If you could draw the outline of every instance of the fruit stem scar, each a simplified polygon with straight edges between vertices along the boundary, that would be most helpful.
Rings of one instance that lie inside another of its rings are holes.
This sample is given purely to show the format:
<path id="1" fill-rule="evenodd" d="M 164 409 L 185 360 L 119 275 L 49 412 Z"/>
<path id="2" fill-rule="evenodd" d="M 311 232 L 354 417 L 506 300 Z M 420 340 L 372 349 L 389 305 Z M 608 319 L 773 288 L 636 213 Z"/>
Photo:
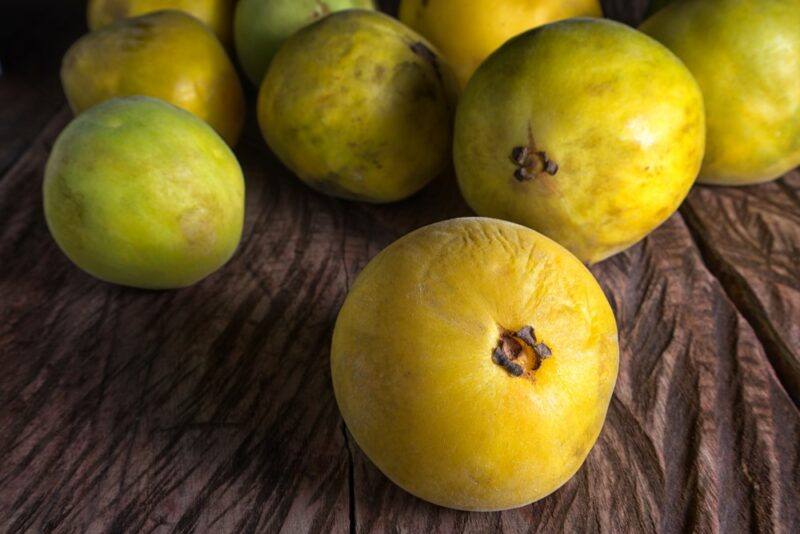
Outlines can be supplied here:
<path id="1" fill-rule="evenodd" d="M 527 146 L 517 146 L 512 149 L 510 158 L 517 168 L 514 173 L 514 177 L 521 182 L 533 180 L 538 175 L 542 173 L 546 173 L 552 176 L 556 175 L 559 169 L 557 163 L 549 159 L 545 151 L 535 151 Z"/>
<path id="2" fill-rule="evenodd" d="M 525 326 L 515 333 L 504 331 L 500 335 L 497 346 L 493 349 L 491 357 L 493 362 L 515 377 L 523 376 L 526 372 L 526 366 L 528 376 L 540 367 L 543 361 L 552 355 L 552 351 L 545 343 L 537 341 L 535 331 L 532 326 Z"/>

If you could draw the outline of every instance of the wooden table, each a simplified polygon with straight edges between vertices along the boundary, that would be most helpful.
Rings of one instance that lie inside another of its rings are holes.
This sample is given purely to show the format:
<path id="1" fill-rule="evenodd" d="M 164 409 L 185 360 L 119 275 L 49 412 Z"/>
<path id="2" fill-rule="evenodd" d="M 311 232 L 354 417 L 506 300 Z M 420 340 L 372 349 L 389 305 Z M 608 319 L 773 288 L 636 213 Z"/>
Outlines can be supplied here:
<path id="1" fill-rule="evenodd" d="M 82 0 L 6 0 L 0 10 L 0 48 L 5 72 L 0 87 L 0 531 L 117 532 L 383 532 L 563 532 L 799 532 L 800 523 L 800 321 L 800 174 L 795 172 L 772 184 L 740 188 L 696 187 L 680 211 L 642 243 L 593 269 L 617 311 L 622 347 L 620 376 L 602 435 L 580 472 L 555 494 L 528 507 L 496 514 L 463 513 L 435 507 L 408 495 L 385 479 L 349 438 L 333 399 L 328 361 L 331 327 L 349 285 L 368 260 L 389 242 L 426 223 L 469 213 L 450 178 L 442 178 L 408 201 L 381 207 L 334 200 L 312 192 L 280 166 L 264 145 L 252 119 L 237 151 L 247 176 L 246 236 L 237 255 L 224 269 L 191 289 L 168 292 L 138 291 L 98 282 L 68 263 L 45 228 L 40 194 L 43 166 L 55 137 L 70 119 L 58 82 L 58 65 L 65 48 L 84 30 Z M 641 18 L 642 1 L 606 3 L 608 15 L 634 23 Z"/>

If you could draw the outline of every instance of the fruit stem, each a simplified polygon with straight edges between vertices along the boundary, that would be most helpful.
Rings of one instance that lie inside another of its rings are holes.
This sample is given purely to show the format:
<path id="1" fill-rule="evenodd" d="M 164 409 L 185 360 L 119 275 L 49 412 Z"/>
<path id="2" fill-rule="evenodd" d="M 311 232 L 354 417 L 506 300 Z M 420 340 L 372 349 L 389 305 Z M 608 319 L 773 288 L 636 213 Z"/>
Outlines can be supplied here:
<path id="1" fill-rule="evenodd" d="M 551 349 L 544 343 L 538 343 L 534 328 L 528 325 L 515 332 L 504 330 L 500 335 L 497 346 L 493 349 L 491 357 L 493 362 L 504 369 L 511 375 L 517 377 L 525 375 L 532 376 L 533 371 L 537 370 L 541 365 L 543 360 L 549 358 L 552 354 Z"/>

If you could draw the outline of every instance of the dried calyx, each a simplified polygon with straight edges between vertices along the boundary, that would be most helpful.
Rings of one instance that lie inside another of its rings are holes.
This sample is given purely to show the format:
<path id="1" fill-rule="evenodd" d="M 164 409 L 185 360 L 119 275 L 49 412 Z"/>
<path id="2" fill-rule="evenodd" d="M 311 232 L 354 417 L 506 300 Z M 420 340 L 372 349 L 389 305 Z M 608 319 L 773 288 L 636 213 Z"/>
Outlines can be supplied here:
<path id="1" fill-rule="evenodd" d="M 545 151 L 537 151 L 527 146 L 518 146 L 513 148 L 510 158 L 517 168 L 514 173 L 514 177 L 521 182 L 532 180 L 542 173 L 546 173 L 553 176 L 558 172 L 559 167 L 554 161 L 550 160 Z"/>
<path id="2" fill-rule="evenodd" d="M 515 333 L 506 331 L 501 334 L 497 345 L 492 352 L 492 361 L 513 376 L 529 375 L 540 367 L 543 360 L 552 355 L 551 349 L 544 343 L 538 342 L 533 327 L 526 326 Z"/>

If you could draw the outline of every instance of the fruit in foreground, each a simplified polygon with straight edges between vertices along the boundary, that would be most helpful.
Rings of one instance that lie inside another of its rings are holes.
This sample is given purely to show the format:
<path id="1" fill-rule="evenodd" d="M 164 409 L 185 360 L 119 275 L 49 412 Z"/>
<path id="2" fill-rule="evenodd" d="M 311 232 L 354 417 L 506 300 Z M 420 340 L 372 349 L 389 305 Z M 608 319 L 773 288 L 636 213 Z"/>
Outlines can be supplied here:
<path id="1" fill-rule="evenodd" d="M 307 27 L 288 39 L 273 61 L 260 89 L 258 108 L 259 122 L 266 141 L 275 154 L 308 185 L 322 192 L 340 197 L 379 203 L 398 200 L 413 194 L 448 167 L 452 135 L 453 82 L 447 67 L 423 39 L 394 19 L 374 11 L 352 10 L 333 14 Z"/>
<path id="2" fill-rule="evenodd" d="M 290 36 L 302 28 L 333 12 L 355 8 L 374 9 L 374 0 L 327 0 L 323 2 L 318 0 L 240 0 L 236 8 L 234 32 L 237 54 L 244 70 L 249 78 L 254 84 L 259 85 L 263 78 L 272 59 L 284 41 Z"/>
<path id="3" fill-rule="evenodd" d="M 642 30 L 663 43 L 682 59 L 698 81 L 705 99 L 707 123 L 707 149 L 699 181 L 712 184 L 739 185 L 768 181 L 779 177 L 800 164 L 800 36 L 800 0 L 693 0 L 673 2 L 644 23 Z"/>
<path id="4" fill-rule="evenodd" d="M 244 120 L 244 95 L 236 72 L 223 47 L 206 26 L 190 15 L 176 11 L 163 11 L 125 20 L 86 35 L 73 44 L 65 56 L 62 64 L 61 75 L 65 93 L 72 109 L 77 113 L 110 98 L 133 95 L 143 95 L 161 99 L 193 113 L 210 124 L 231 146 L 237 142 Z"/>
<path id="5" fill-rule="evenodd" d="M 568 2 L 561 0 L 508 0 L 501 2 L 494 0 L 474 0 L 467 2 L 460 0 L 402 0 L 399 9 L 399 16 L 402 21 L 431 41 L 442 53 L 453 69 L 462 88 L 482 61 L 509 39 L 525 31 L 547 23 L 567 18 L 585 16 L 602 17 L 602 11 L 598 0 L 575 0 Z"/>
<path id="6" fill-rule="evenodd" d="M 460 101 L 456 119 L 454 157 L 459 184 L 468 203 L 478 214 L 515 221 L 540 231 L 565 246 L 585 262 L 596 263 L 636 243 L 675 212 L 695 180 L 702 161 L 705 133 L 701 91 L 685 66 L 663 46 L 640 32 L 618 23 L 597 19 L 575 19 L 544 26 L 512 39 L 488 59 L 474 75 Z"/>
<path id="7" fill-rule="evenodd" d="M 123 19 L 167 9 L 179 10 L 191 14 L 204 23 L 215 33 L 222 42 L 227 43 L 231 40 L 233 0 L 89 0 L 87 11 L 89 29 L 95 30 L 106 26 Z"/>
<path id="8" fill-rule="evenodd" d="M 129 97 L 107 101 L 79 116 L 59 135 L 46 166 L 44 186 L 44 207 L 48 227 L 61 249 L 78 267 L 105 281 L 142 288 L 161 289 L 182 287 L 197 282 L 223 265 L 234 253 L 241 236 L 244 212 L 244 185 L 241 169 L 229 148 L 209 126 L 189 113 L 161 101 L 145 97 Z"/>
<path id="9" fill-rule="evenodd" d="M 578 470 L 601 431 L 619 367 L 617 331 L 613 312 L 592 274 L 565 249 L 537 232 L 509 222 L 480 218 L 465 218 L 436 223 L 405 236 L 377 255 L 357 278 L 339 314 L 334 331 L 331 358 L 333 383 L 337 402 L 349 430 L 363 451 L 390 479 L 414 495 L 440 505 L 463 510 L 499 510 L 526 505 L 556 490 Z"/>

